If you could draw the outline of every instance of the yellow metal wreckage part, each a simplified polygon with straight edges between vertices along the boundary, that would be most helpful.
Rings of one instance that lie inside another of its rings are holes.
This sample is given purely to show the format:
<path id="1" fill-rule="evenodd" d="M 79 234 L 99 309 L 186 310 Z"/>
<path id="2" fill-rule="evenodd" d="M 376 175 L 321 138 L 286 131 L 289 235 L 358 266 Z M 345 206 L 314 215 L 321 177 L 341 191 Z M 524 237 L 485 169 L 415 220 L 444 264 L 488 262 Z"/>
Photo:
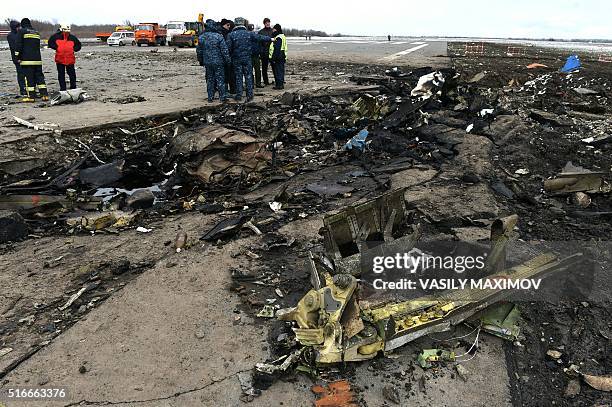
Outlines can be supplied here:
<path id="1" fill-rule="evenodd" d="M 360 258 L 366 237 L 372 233 L 382 236 L 385 244 L 397 250 L 410 250 L 418 238 L 419 225 L 412 225 L 414 234 L 394 239 L 392 235 L 396 227 L 408 220 L 404 197 L 405 190 L 401 189 L 383 195 L 377 198 L 345 208 L 338 213 L 324 218 L 324 243 L 327 259 L 333 259 L 335 266 L 328 261 L 320 269 L 311 252 L 310 258 L 311 280 L 314 287 L 298 302 L 298 306 L 277 312 L 279 319 L 286 321 L 294 321 L 297 326 L 293 329 L 299 344 L 312 348 L 316 363 L 322 364 L 371 359 L 380 351 L 389 351 L 429 333 L 444 331 L 504 298 L 509 291 L 496 288 L 449 290 L 438 294 L 402 301 L 372 302 L 360 298 L 359 286 L 356 277 L 360 275 Z M 488 275 L 487 280 L 495 279 L 518 280 L 544 277 L 573 265 L 582 255 L 576 254 L 560 260 L 552 253 L 543 254 L 510 269 L 506 268 L 506 250 L 518 218 L 515 214 L 494 221 L 491 228 L 491 251 L 487 265 Z"/>
<path id="2" fill-rule="evenodd" d="M 464 320 L 478 311 L 498 301 L 500 290 L 492 289 L 455 291 L 451 290 L 438 295 L 397 303 L 391 303 L 371 309 L 360 309 L 356 317 L 361 319 L 362 328 L 347 337 L 346 333 L 349 322 L 343 315 L 349 303 L 354 302 L 353 306 L 360 307 L 354 296 L 357 285 L 356 277 L 346 274 L 333 275 L 325 274 L 325 286 L 317 290 L 311 290 L 299 301 L 297 306 L 279 313 L 279 319 L 287 321 L 295 321 L 298 327 L 293 329 L 297 339 L 302 345 L 311 347 L 315 350 L 316 362 L 322 364 L 363 360 L 373 358 L 380 350 L 389 351 L 427 333 L 440 331 Z M 555 270 L 564 265 L 552 253 L 547 253 L 512 268 L 488 277 L 513 280 L 542 276 Z M 385 328 L 391 321 L 394 327 L 392 336 L 386 338 Z"/>
<path id="3" fill-rule="evenodd" d="M 282 310 L 277 313 L 279 319 L 287 321 L 295 321 L 298 327 L 293 329 L 297 339 L 302 345 L 311 346 L 317 351 L 317 363 L 336 363 L 345 360 L 355 361 L 368 359 L 375 356 L 377 352 L 383 348 L 384 343 L 377 333 L 375 328 L 371 326 L 366 327 L 361 320 L 359 309 L 355 309 L 353 321 L 342 319 L 348 306 L 357 307 L 353 295 L 357 285 L 357 280 L 352 276 L 345 274 L 339 274 L 332 277 L 329 273 L 324 273 L 325 286 L 317 290 L 310 290 L 298 303 L 296 307 L 286 310 Z M 351 330 L 348 326 L 352 326 L 352 336 L 346 337 Z"/>

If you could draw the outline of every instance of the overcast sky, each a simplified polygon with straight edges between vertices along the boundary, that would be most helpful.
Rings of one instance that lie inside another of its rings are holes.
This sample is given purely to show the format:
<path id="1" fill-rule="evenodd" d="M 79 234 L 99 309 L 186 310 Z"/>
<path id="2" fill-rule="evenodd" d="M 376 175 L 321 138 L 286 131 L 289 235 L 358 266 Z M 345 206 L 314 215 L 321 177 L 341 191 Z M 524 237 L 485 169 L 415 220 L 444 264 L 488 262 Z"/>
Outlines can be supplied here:
<path id="1" fill-rule="evenodd" d="M 418 36 L 423 35 L 552 38 L 603 38 L 612 39 L 612 0 L 496 0 L 439 0 L 433 1 L 397 0 L 317 0 L 295 1 L 234 0 L 216 1 L 121 0 L 101 1 L 69 0 L 0 0 L 0 15 L 1 19 L 26 17 L 76 24 L 119 23 L 127 19 L 133 22 L 158 22 L 165 23 L 170 20 L 195 21 L 197 14 L 203 12 L 206 18 L 220 19 L 241 16 L 260 24 L 264 16 L 286 27 L 319 29 L 327 32 L 360 35 L 395 35 Z"/>

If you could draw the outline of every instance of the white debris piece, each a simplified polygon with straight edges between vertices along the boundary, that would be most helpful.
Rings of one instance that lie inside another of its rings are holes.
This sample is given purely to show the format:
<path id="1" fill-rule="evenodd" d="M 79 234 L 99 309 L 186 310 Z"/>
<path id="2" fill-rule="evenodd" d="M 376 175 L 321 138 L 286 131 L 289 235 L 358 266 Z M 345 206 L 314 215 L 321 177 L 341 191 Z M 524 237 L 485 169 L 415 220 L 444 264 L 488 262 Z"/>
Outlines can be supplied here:
<path id="1" fill-rule="evenodd" d="M 273 212 L 277 212 L 281 210 L 282 206 L 282 203 L 274 201 L 275 202 L 270 202 L 269 205 L 271 209 Z"/>
<path id="2" fill-rule="evenodd" d="M 42 124 L 35 124 L 20 118 L 13 116 L 13 119 L 18 123 L 22 125 L 35 130 L 46 131 L 51 131 L 57 134 L 61 134 L 61 130 L 59 124 L 46 122 Z"/>
<path id="3" fill-rule="evenodd" d="M 84 285 L 77 293 L 73 294 L 70 298 L 63 306 L 59 307 L 59 310 L 62 311 L 66 309 L 72 305 L 87 289 L 86 285 L 85 287 Z"/>
<path id="4" fill-rule="evenodd" d="M 77 104 L 83 102 L 89 98 L 88 94 L 80 88 L 75 88 L 77 89 L 72 89 L 64 91 L 59 91 L 59 93 L 52 99 L 50 103 L 52 106 L 67 103 L 73 103 Z"/>
<path id="5" fill-rule="evenodd" d="M 431 97 L 434 93 L 433 91 L 441 87 L 445 83 L 445 79 L 442 73 L 438 71 L 425 75 L 421 76 L 415 88 L 411 92 L 411 96 L 421 96 L 425 98 Z"/>

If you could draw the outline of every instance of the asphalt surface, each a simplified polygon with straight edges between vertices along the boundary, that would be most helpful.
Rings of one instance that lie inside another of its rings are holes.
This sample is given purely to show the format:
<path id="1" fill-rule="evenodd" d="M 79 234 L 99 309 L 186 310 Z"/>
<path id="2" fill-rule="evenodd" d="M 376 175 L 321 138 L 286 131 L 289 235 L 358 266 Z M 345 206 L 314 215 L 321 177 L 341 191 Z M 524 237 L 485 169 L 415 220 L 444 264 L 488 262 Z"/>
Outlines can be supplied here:
<path id="1" fill-rule="evenodd" d="M 289 43 L 291 47 L 290 51 L 295 53 L 310 52 L 314 51 L 340 58 L 344 55 L 362 54 L 366 59 L 379 59 L 383 61 L 395 61 L 405 63 L 425 57 L 447 56 L 447 41 L 429 41 L 425 39 L 415 38 L 411 38 L 389 41 L 376 39 L 340 38 L 318 39 L 308 40 L 301 38 L 291 38 Z"/>
<path id="2" fill-rule="evenodd" d="M 335 61 L 345 61 L 353 57 L 358 57 L 365 62 L 391 63 L 417 65 L 424 59 L 435 58 L 444 59 L 447 55 L 447 41 L 434 41 L 423 38 L 403 38 L 389 41 L 374 38 L 344 37 L 315 38 L 310 40 L 300 37 L 288 37 L 289 59 L 296 58 L 300 59 L 310 57 Z M 151 47 L 134 47 L 127 46 L 121 50 L 133 49 L 132 52 L 151 52 Z M 97 52 L 112 52 L 119 47 L 111 47 L 99 45 Z M 195 51 L 189 48 L 178 48 L 177 52 L 186 53 Z M 158 48 L 160 52 L 167 51 L 170 47 L 153 47 Z"/>
<path id="3" fill-rule="evenodd" d="M 421 66 L 427 64 L 432 64 L 439 66 L 447 64 L 447 41 L 431 40 L 424 38 L 403 38 L 389 41 L 373 38 L 345 37 L 315 38 L 311 40 L 295 37 L 288 37 L 289 59 L 302 59 L 325 60 L 344 62 L 356 62 Z M 125 52 L 134 53 L 148 53 L 155 49 L 159 52 L 167 52 L 173 48 L 168 46 L 158 47 L 141 47 L 129 46 L 121 47 L 98 44 L 86 44 L 78 55 L 83 55 L 90 52 L 101 53 Z M 9 58 L 2 55 L 8 55 L 8 50 L 1 50 L 0 55 L 0 69 L 13 69 Z M 176 52 L 185 53 L 193 53 L 195 59 L 195 50 L 191 48 L 178 48 Z"/>

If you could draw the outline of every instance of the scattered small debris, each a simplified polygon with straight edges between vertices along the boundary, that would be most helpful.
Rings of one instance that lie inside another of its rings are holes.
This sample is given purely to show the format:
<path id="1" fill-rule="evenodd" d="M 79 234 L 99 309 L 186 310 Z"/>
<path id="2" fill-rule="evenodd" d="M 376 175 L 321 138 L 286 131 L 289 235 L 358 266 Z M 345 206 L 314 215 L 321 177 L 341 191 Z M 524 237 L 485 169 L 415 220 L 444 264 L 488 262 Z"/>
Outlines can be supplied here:
<path id="1" fill-rule="evenodd" d="M 207 335 L 207 330 L 203 328 L 198 328 L 195 333 L 195 337 L 198 339 L 204 339 Z"/>
<path id="2" fill-rule="evenodd" d="M 577 379 L 570 379 L 564 393 L 564 397 L 572 398 L 580 394 L 581 388 L 580 381 Z"/>
<path id="3" fill-rule="evenodd" d="M 527 175 L 531 172 L 527 169 L 521 168 L 523 169 L 517 169 L 515 172 L 515 174 L 520 175 Z"/>
<path id="4" fill-rule="evenodd" d="M 83 287 L 79 290 L 79 291 L 72 295 L 66 303 L 62 306 L 58 308 L 61 312 L 62 311 L 70 307 L 81 295 L 87 291 L 88 287 L 87 286 Z"/>
<path id="5" fill-rule="evenodd" d="M 242 394 L 240 398 L 241 401 L 247 403 L 252 401 L 261 394 L 260 390 L 254 388 L 253 380 L 253 376 L 252 372 L 241 372 L 237 374 L 240 383 Z"/>
<path id="6" fill-rule="evenodd" d="M 591 200 L 590 196 L 582 192 L 578 192 L 574 194 L 573 198 L 575 203 L 579 206 L 583 208 L 587 207 L 591 204 L 592 200 Z"/>
<path id="7" fill-rule="evenodd" d="M 525 67 L 529 69 L 544 68 L 548 68 L 548 66 L 543 64 L 537 63 L 532 63 L 528 65 Z"/>
<path id="8" fill-rule="evenodd" d="M 273 212 L 277 212 L 281 210 L 282 207 L 282 203 L 278 202 L 270 202 L 269 205 Z"/>
<path id="9" fill-rule="evenodd" d="M 358 134 L 353 137 L 345 144 L 344 149 L 348 151 L 355 149 L 356 150 L 363 152 L 366 148 L 367 143 L 366 142 L 369 133 L 367 129 L 362 129 Z"/>
<path id="10" fill-rule="evenodd" d="M 182 230 L 180 230 L 177 234 L 174 241 L 174 247 L 176 251 L 176 253 L 180 253 L 186 246 L 187 240 L 187 233 Z"/>
<path id="11" fill-rule="evenodd" d="M 200 238 L 200 240 L 215 242 L 222 239 L 227 239 L 239 233 L 242 228 L 252 217 L 246 215 L 242 215 L 237 217 L 225 219 L 218 223 L 211 229 Z"/>
<path id="12" fill-rule="evenodd" d="M 265 318 L 274 318 L 276 310 L 274 306 L 270 305 L 264 305 L 264 306 L 257 314 L 258 317 Z"/>
<path id="13" fill-rule="evenodd" d="M 432 362 L 451 362 L 455 361 L 455 352 L 439 349 L 423 349 L 418 355 L 417 360 L 419 364 L 422 368 L 428 368 L 432 367 Z"/>
<path id="14" fill-rule="evenodd" d="M 80 216 L 69 217 L 66 221 L 66 225 L 73 227 L 91 231 L 97 231 L 112 227 L 117 228 L 121 228 L 129 226 L 136 220 L 138 213 L 131 213 L 120 211 L 110 211 L 106 212 L 98 212 L 86 213 Z"/>
<path id="15" fill-rule="evenodd" d="M 382 390 L 383 396 L 386 400 L 388 400 L 395 404 L 401 404 L 401 398 L 400 394 L 398 390 L 395 386 L 389 385 L 385 385 Z"/>
<path id="16" fill-rule="evenodd" d="M 132 96 L 128 96 L 119 98 L 111 99 L 107 100 L 114 103 L 123 104 L 127 104 L 143 102 L 147 101 L 148 100 L 144 97 L 139 95 L 136 95 Z"/>
<path id="17" fill-rule="evenodd" d="M 468 381 L 469 373 L 469 372 L 465 366 L 461 364 L 456 364 L 458 365 L 455 365 L 458 376 L 464 381 L 466 382 Z"/>

